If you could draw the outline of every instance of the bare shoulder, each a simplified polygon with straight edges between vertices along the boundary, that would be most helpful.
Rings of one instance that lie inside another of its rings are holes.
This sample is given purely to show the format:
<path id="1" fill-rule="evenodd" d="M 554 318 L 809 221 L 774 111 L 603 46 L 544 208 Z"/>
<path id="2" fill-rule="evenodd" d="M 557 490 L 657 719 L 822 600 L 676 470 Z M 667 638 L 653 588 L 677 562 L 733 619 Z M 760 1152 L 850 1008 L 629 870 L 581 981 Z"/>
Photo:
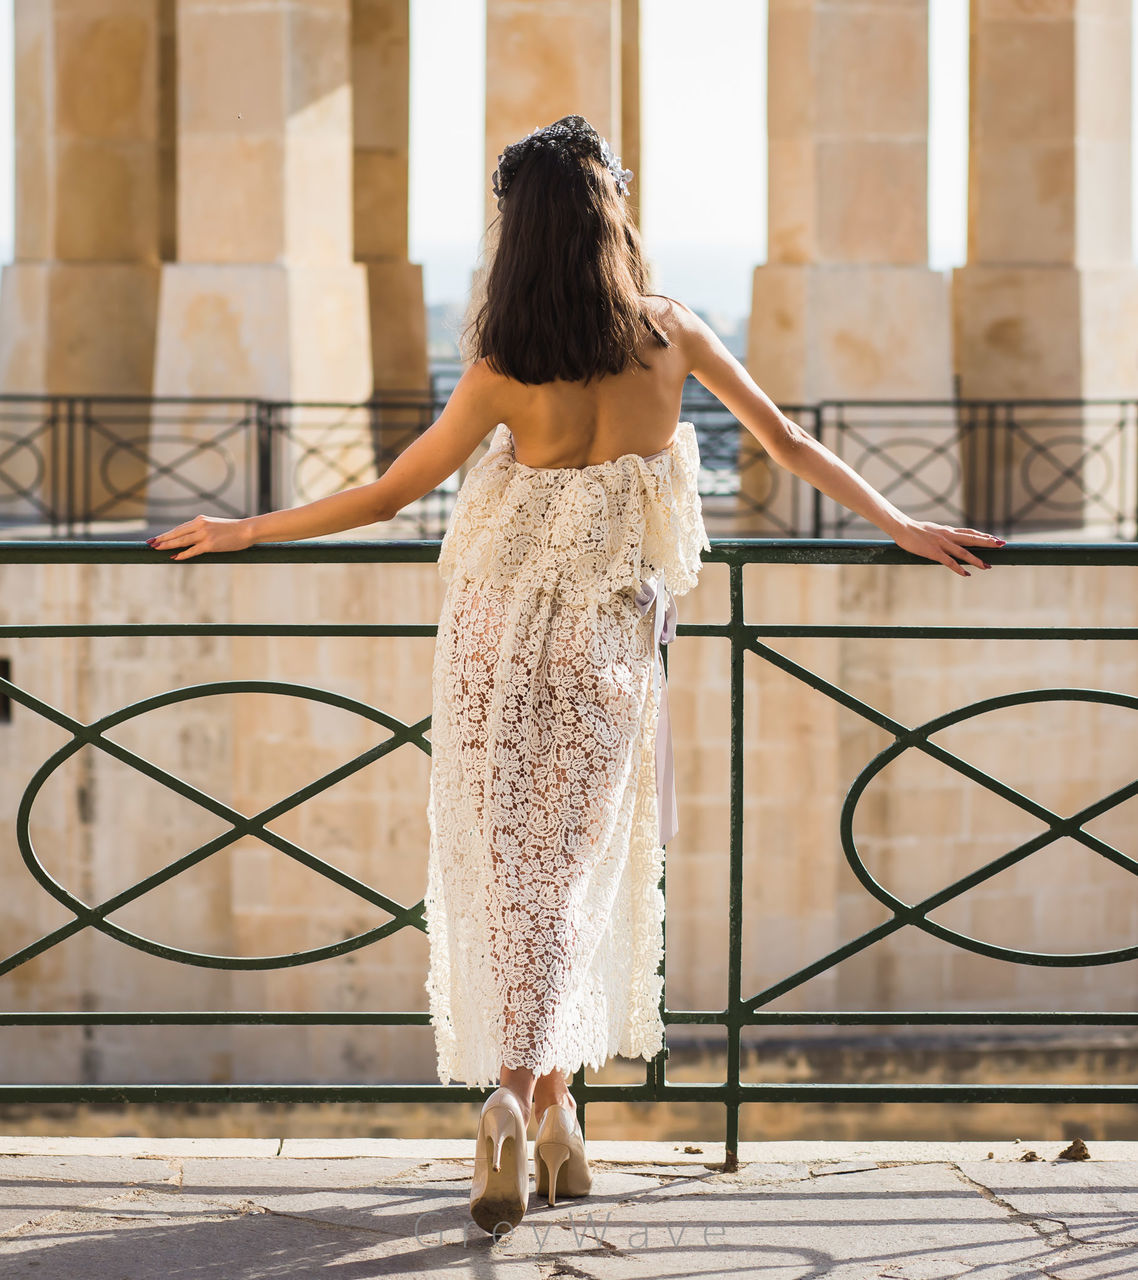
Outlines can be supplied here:
<path id="1" fill-rule="evenodd" d="M 495 370 L 486 358 L 478 358 L 467 364 L 453 391 L 465 404 L 477 406 L 481 410 L 493 413 L 502 410 L 504 400 L 508 398 L 511 380 L 503 374 Z"/>
<path id="2" fill-rule="evenodd" d="M 679 300 L 667 295 L 657 294 L 646 294 L 643 299 L 647 309 L 655 321 L 661 325 L 671 339 L 674 330 L 678 335 L 689 328 L 693 320 L 698 319 L 690 308 Z"/>
<path id="3" fill-rule="evenodd" d="M 787 455 L 790 445 L 802 437 L 802 429 L 785 416 L 754 380 L 745 366 L 729 349 L 713 328 L 690 307 L 673 297 L 654 298 L 666 307 L 659 315 L 669 337 L 681 352 L 686 369 L 726 407 L 736 419 L 776 459 Z"/>
<path id="4" fill-rule="evenodd" d="M 462 375 L 462 379 L 471 390 L 483 390 L 498 386 L 506 380 L 503 375 L 496 372 L 485 357 L 480 357 L 468 363 Z"/>
<path id="5" fill-rule="evenodd" d="M 682 351 L 690 369 L 694 369 L 717 340 L 717 336 L 707 323 L 690 307 L 679 299 L 666 295 L 646 295 L 654 319 L 661 325 L 671 342 Z"/>

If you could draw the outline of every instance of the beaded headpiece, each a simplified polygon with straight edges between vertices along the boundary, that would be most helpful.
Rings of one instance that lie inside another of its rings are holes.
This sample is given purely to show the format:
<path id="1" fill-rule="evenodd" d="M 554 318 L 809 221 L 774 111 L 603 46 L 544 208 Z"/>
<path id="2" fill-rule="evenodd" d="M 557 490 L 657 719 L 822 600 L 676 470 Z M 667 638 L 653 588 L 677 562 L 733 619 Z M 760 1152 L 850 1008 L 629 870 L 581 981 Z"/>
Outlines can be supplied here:
<path id="1" fill-rule="evenodd" d="M 555 149 L 581 158 L 590 155 L 599 160 L 609 169 L 622 195 L 627 195 L 632 171 L 621 167 L 620 158 L 614 155 L 607 141 L 581 115 L 569 115 L 549 125 L 535 129 L 521 139 L 509 145 L 498 157 L 498 164 L 492 178 L 492 190 L 498 201 L 498 208 L 502 209 L 502 199 L 525 157 L 538 148 Z"/>

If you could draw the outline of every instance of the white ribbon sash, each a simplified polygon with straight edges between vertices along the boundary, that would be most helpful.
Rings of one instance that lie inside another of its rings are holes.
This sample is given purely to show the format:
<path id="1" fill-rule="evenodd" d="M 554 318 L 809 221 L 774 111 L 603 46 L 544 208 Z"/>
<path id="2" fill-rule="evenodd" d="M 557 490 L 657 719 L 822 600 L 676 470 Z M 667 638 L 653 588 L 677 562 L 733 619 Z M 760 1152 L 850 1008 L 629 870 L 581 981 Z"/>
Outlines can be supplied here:
<path id="1" fill-rule="evenodd" d="M 660 645 L 668 643 L 675 637 L 678 612 L 673 595 L 667 587 L 662 572 L 642 580 L 634 601 L 642 615 L 655 604 L 653 632 L 653 671 L 654 693 L 660 703 L 656 737 L 656 783 L 659 819 L 659 844 L 664 845 L 678 831 L 678 813 L 675 788 L 673 753 L 666 678 L 662 666 Z"/>

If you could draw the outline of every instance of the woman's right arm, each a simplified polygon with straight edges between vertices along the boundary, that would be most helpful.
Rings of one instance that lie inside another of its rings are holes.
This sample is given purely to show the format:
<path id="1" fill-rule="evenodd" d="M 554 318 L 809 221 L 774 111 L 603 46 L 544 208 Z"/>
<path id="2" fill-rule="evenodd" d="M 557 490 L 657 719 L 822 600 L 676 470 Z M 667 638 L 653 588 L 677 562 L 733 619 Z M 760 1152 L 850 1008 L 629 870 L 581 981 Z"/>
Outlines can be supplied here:
<path id="1" fill-rule="evenodd" d="M 967 548 L 971 545 L 991 547 L 1004 545 L 1004 539 L 973 529 L 952 527 L 911 518 L 885 498 L 844 461 L 779 410 L 707 323 L 682 303 L 683 339 L 691 373 L 710 391 L 755 438 L 774 461 L 883 530 L 905 550 L 942 563 L 965 577 L 968 573 L 955 557 L 984 568 L 990 567 Z"/>
<path id="2" fill-rule="evenodd" d="M 498 380 L 482 361 L 474 362 L 465 369 L 437 419 L 397 456 L 378 479 L 348 488 L 304 504 L 237 519 L 199 515 L 147 540 L 154 549 L 176 552 L 170 559 L 184 561 L 209 552 L 241 551 L 256 543 L 300 540 L 336 533 L 391 519 L 404 507 L 436 488 L 463 464 L 496 425 L 499 417 Z"/>

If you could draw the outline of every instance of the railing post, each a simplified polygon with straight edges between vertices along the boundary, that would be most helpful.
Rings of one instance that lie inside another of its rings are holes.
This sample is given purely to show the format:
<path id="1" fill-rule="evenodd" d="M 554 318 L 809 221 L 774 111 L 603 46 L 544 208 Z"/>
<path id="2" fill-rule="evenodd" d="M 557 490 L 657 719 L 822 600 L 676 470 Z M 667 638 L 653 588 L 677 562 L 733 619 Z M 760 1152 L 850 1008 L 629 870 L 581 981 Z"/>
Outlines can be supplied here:
<path id="1" fill-rule="evenodd" d="M 81 442 L 81 479 L 82 487 L 80 501 L 83 528 L 87 536 L 90 536 L 92 513 L 94 509 L 92 475 L 94 456 L 92 422 L 93 416 L 91 398 L 84 396 L 73 399 L 76 422 L 76 430 Z"/>
<path id="2" fill-rule="evenodd" d="M 76 518 L 75 485 L 78 463 L 76 442 L 75 401 L 73 396 L 67 396 L 64 401 L 65 409 L 65 427 L 67 444 L 66 448 L 67 456 L 65 515 L 66 533 L 69 538 L 74 538 L 76 533 Z"/>
<path id="3" fill-rule="evenodd" d="M 1134 443 L 1134 506 L 1130 514 L 1130 529 L 1133 533 L 1135 539 L 1138 539 L 1138 401 L 1130 401 L 1130 422 L 1134 429 L 1130 436 Z"/>
<path id="4" fill-rule="evenodd" d="M 253 407 L 253 416 L 255 427 L 256 476 L 255 514 L 264 514 L 274 509 L 273 497 L 274 483 L 273 447 L 274 421 L 272 406 L 267 401 L 255 401 Z"/>
<path id="5" fill-rule="evenodd" d="M 61 532 L 61 477 L 63 469 L 69 462 L 66 457 L 65 441 L 61 437 L 61 425 L 58 398 L 50 397 L 47 401 L 47 448 L 50 452 L 50 467 L 45 474 L 43 488 L 43 503 L 50 520 L 53 536 L 59 536 Z"/>
<path id="6" fill-rule="evenodd" d="M 728 962 L 726 1046 L 725 1150 L 724 1173 L 738 1170 L 738 1161 L 741 1066 L 741 1035 L 743 1018 L 742 977 L 743 786 L 745 615 L 743 593 L 743 563 L 734 559 L 729 566 L 730 692 L 730 739 L 731 745 L 729 815 L 730 827 L 729 844 Z"/>
<path id="7" fill-rule="evenodd" d="M 814 538 L 822 538 L 822 503 L 823 495 L 820 489 L 812 486 L 812 524 L 810 536 Z M 815 439 L 820 443 L 825 443 L 822 439 L 823 423 L 823 405 L 819 404 L 812 407 L 811 411 Z"/>

